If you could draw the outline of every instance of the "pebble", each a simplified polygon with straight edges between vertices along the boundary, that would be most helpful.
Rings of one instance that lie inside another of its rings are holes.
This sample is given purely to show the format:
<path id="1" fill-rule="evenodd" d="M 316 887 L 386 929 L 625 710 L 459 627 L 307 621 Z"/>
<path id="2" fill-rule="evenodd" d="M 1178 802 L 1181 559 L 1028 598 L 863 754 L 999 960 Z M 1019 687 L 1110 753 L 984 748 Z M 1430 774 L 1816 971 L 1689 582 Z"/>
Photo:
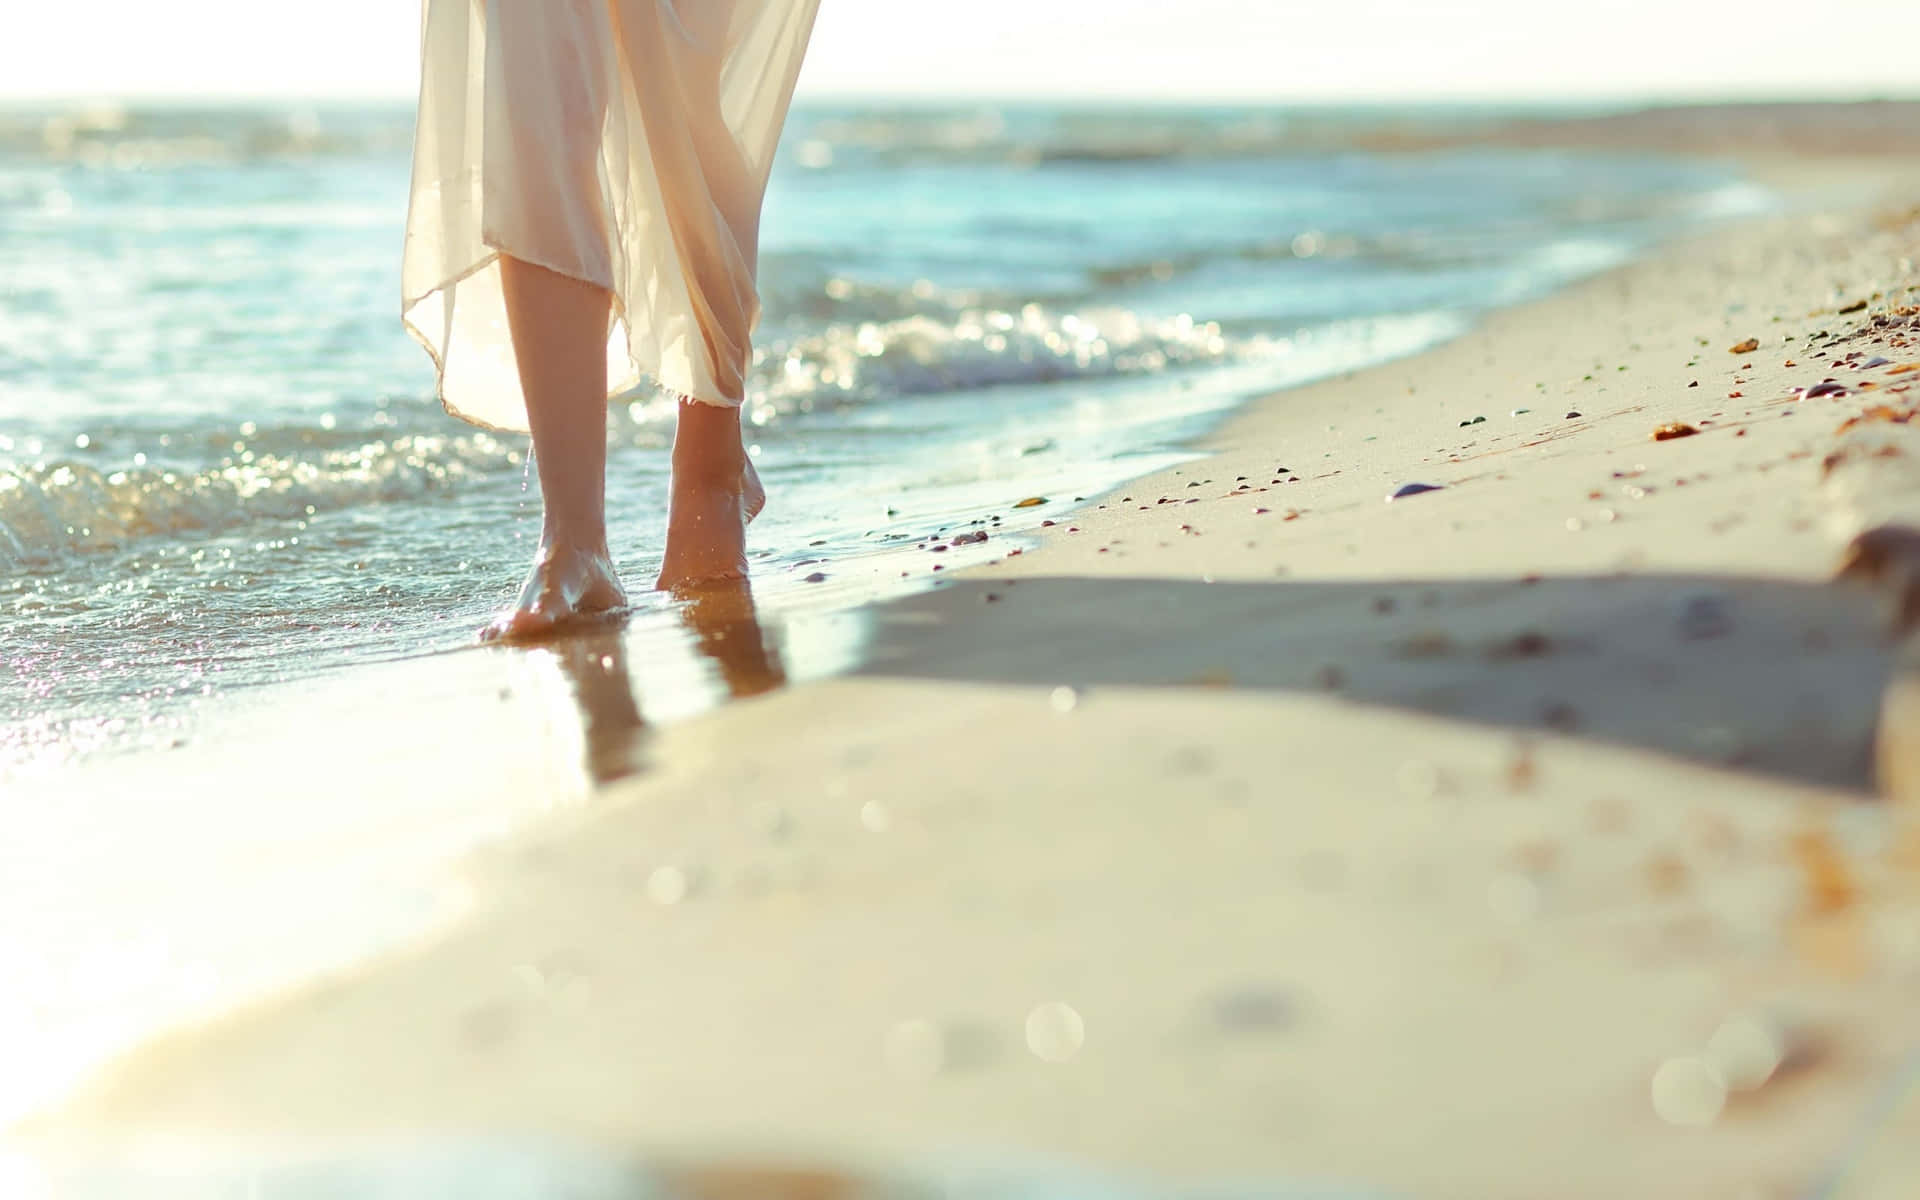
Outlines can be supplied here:
<path id="1" fill-rule="evenodd" d="M 1398 499 L 1433 491 L 1442 490 L 1443 485 L 1434 485 L 1416 482 L 1405 484 L 1397 489 L 1387 498 L 1389 502 Z"/>
<path id="2" fill-rule="evenodd" d="M 1025 1022 L 1026 1040 L 1029 1050 L 1042 1060 L 1053 1063 L 1063 1063 L 1074 1057 L 1085 1044 L 1085 1027 L 1083 1017 L 1071 1005 L 1056 1001 L 1037 1005 L 1028 1015 Z"/>
<path id="3" fill-rule="evenodd" d="M 1791 1048 L 1790 1033 L 1781 1023 L 1759 1014 L 1742 1013 L 1727 1017 L 1708 1040 L 1705 1057 L 1732 1091 L 1744 1092 L 1756 1090 L 1771 1080 L 1789 1057 Z"/>
<path id="4" fill-rule="evenodd" d="M 1581 417 L 1582 413 L 1578 411 L 1570 411 L 1566 413 L 1566 419 L 1577 419 Z"/>
<path id="5" fill-rule="evenodd" d="M 1828 396 L 1844 396 L 1848 394 L 1848 389 L 1834 381 L 1828 380 L 1802 389 L 1798 389 L 1800 397 L 1804 399 L 1818 398 Z"/>
<path id="6" fill-rule="evenodd" d="M 824 572 L 814 572 L 804 577 L 803 582 L 810 583 L 817 583 L 824 582 L 828 577 Z"/>
<path id="7" fill-rule="evenodd" d="M 976 531 L 957 535 L 951 539 L 951 544 L 956 546 L 961 545 L 984 543 L 990 539 L 986 531 Z"/>
<path id="8" fill-rule="evenodd" d="M 1522 407 L 1511 409 L 1510 416 L 1516 417 L 1527 414 L 1531 412 L 1530 408 Z"/>
<path id="9" fill-rule="evenodd" d="M 1729 353 L 1736 354 L 1743 354 L 1750 353 L 1758 349 L 1761 343 L 1755 338 L 1749 338 L 1729 347 Z"/>
<path id="10" fill-rule="evenodd" d="M 1049 701 L 1051 707 L 1055 712 L 1063 714 L 1071 712 L 1077 707 L 1079 700 L 1079 694 L 1076 689 L 1066 686 L 1061 686 L 1053 689 L 1050 694 Z"/>
<path id="11" fill-rule="evenodd" d="M 1015 503 L 1013 507 L 1017 509 L 1035 507 L 1043 504 L 1047 502 L 1046 498 L 1035 496 L 1025 498 Z"/>

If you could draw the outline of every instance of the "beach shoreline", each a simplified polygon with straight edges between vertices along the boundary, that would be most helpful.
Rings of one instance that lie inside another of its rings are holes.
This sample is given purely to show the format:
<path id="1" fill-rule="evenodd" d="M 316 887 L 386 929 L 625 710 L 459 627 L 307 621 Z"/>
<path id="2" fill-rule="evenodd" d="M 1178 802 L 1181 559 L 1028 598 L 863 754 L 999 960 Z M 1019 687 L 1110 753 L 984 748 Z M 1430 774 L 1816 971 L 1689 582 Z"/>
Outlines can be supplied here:
<path id="1" fill-rule="evenodd" d="M 1207 454 L 1071 509 L 1037 546 L 866 613 L 859 664 L 847 675 L 775 690 L 649 734 L 635 777 L 481 852 L 468 911 L 413 944 L 132 1055 L 29 1134 L 63 1142 L 155 1133 L 217 1140 L 514 1131 L 673 1154 L 782 1147 L 833 1160 L 1042 1154 L 1163 1178 L 1330 1178 L 1413 1197 L 1809 1194 L 1902 1062 L 1920 953 L 1908 813 L 1873 802 L 1873 735 L 1893 653 L 1878 592 L 1828 583 L 1846 539 L 1873 519 L 1820 485 L 1834 427 L 1876 396 L 1791 397 L 1830 373 L 1894 396 L 1894 365 L 1830 367 L 1857 321 L 1918 301 L 1913 173 L 1881 162 L 1792 212 L 1705 235 L 1482 322 L 1439 349 L 1249 403 L 1198 443 Z M 1707 1046 L 1751 1013 L 1786 1049 L 1748 1091 L 1713 1085 Z M 437 729 L 456 730 L 480 709 L 441 677 Z M 418 786 L 398 751 L 360 772 L 368 788 Z M 1913 1151 L 1889 1142 L 1882 1179 L 1917 1179 Z M 484 753 L 460 779 L 489 785 Z"/>

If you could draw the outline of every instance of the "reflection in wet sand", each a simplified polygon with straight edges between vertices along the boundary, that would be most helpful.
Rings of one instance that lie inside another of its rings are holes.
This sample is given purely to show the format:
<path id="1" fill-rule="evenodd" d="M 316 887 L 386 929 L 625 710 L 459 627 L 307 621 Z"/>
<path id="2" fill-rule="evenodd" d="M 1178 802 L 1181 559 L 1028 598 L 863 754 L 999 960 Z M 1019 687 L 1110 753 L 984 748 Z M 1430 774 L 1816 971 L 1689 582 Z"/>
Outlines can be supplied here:
<path id="1" fill-rule="evenodd" d="M 740 580 L 678 590 L 674 594 L 680 608 L 683 627 L 693 634 L 697 648 L 717 665 L 730 697 L 736 699 L 771 691 L 787 682 L 782 659 L 758 621 L 750 583 Z"/>
<path id="2" fill-rule="evenodd" d="M 593 783 L 603 784 L 637 772 L 645 723 L 634 695 L 622 630 L 615 628 L 598 630 L 549 645 L 533 653 L 550 655 L 568 680 L 579 711 L 587 772 Z"/>
<path id="3" fill-rule="evenodd" d="M 629 647 L 624 626 L 600 627 L 545 644 L 530 653 L 549 657 L 567 679 L 579 712 L 587 773 L 594 784 L 603 784 L 638 772 L 645 727 L 629 666 Z M 741 698 L 777 689 L 787 681 L 780 654 L 758 619 L 750 584 L 743 580 L 677 590 L 672 594 L 682 627 L 691 637 L 691 645 L 717 668 L 727 698 Z"/>

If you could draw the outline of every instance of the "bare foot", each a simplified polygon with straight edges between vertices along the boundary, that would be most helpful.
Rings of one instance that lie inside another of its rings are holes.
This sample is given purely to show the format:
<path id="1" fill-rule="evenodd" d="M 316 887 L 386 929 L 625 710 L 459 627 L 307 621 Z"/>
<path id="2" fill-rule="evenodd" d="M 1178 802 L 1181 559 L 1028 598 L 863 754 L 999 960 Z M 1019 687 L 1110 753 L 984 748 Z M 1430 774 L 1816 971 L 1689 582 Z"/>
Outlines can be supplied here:
<path id="1" fill-rule="evenodd" d="M 745 530 L 765 506 L 765 491 L 751 463 L 743 454 L 737 467 L 716 478 L 711 472 L 675 470 L 672 483 L 665 550 L 656 589 L 671 590 L 709 583 L 747 578 Z"/>
<path id="2" fill-rule="evenodd" d="M 604 547 L 585 552 L 564 541 L 543 540 L 514 608 L 496 618 L 479 632 L 481 641 L 524 640 L 544 636 L 581 617 L 601 613 L 625 606 L 626 596 Z"/>
<path id="3" fill-rule="evenodd" d="M 685 402 L 681 403 L 673 453 L 666 546 L 656 588 L 671 590 L 712 582 L 746 578 L 745 527 L 765 507 L 765 491 L 741 440 L 738 410 Z"/>

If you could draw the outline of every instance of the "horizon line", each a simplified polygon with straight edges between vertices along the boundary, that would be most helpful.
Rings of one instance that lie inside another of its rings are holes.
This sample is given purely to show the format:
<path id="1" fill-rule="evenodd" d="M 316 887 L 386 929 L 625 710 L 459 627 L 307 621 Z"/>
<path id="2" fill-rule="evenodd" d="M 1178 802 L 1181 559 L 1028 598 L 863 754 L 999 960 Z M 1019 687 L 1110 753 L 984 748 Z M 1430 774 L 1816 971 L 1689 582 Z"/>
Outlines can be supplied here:
<path id="1" fill-rule="evenodd" d="M 1409 108 L 1461 109 L 1521 107 L 1555 109 L 1781 106 L 1815 107 L 1920 102 L 1920 85 L 1905 90 L 1869 88 L 1843 94 L 1808 97 L 1788 89 L 1685 92 L 1617 92 L 1570 95 L 1546 95 L 1518 93 L 1373 95 L 1369 96 L 1132 95 L 1111 93 L 920 92 L 898 93 L 859 90 L 802 92 L 794 97 L 794 106 L 863 104 L 890 107 L 1016 106 L 1109 108 L 1386 109 Z M 163 106 L 404 106 L 416 103 L 416 94 L 399 92 L 318 94 L 240 92 L 176 93 L 120 93 L 75 91 L 16 95 L 0 92 L 0 108 L 86 105 Z"/>

